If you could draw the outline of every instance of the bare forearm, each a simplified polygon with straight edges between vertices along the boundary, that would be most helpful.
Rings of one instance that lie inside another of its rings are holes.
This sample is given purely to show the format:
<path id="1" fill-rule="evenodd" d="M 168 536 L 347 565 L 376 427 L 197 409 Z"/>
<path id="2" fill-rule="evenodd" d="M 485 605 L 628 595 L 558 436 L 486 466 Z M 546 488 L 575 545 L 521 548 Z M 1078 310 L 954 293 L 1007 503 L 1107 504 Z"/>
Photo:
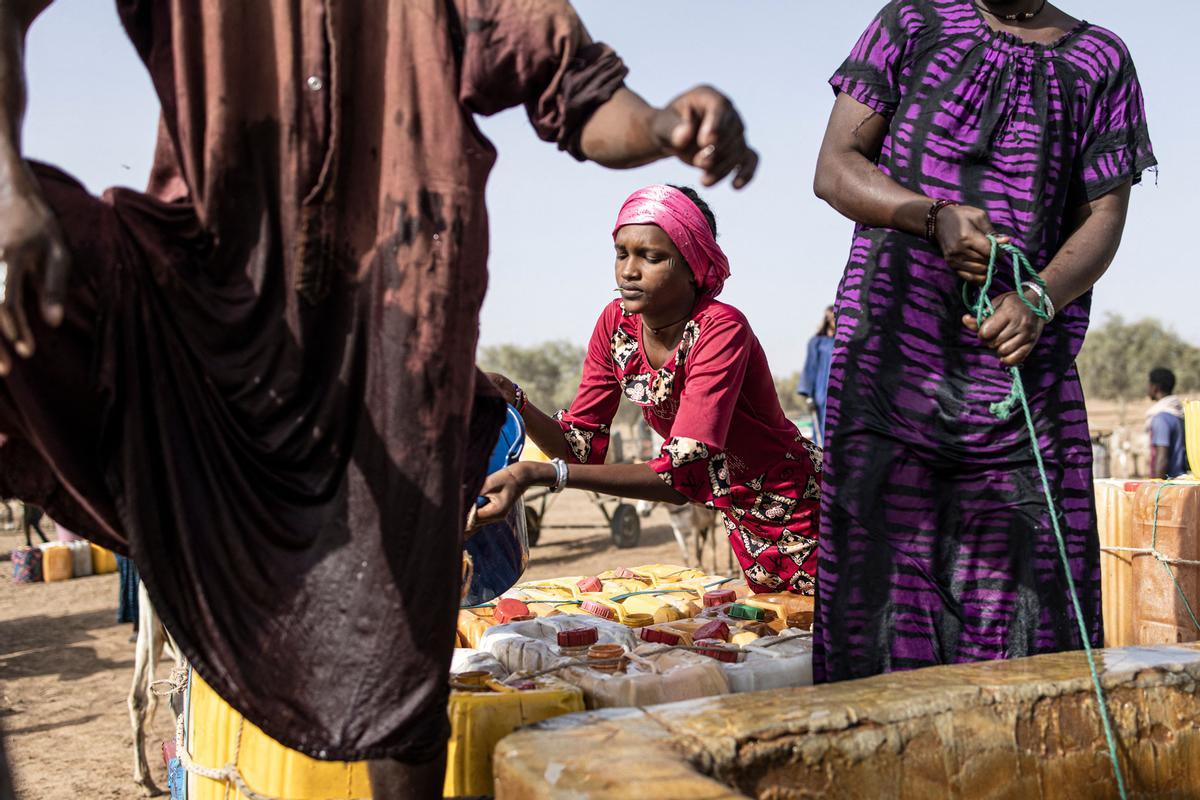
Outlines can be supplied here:
<path id="1" fill-rule="evenodd" d="M 666 117 L 669 113 L 652 107 L 632 90 L 622 87 L 605 103 L 596 110 L 583 128 L 581 143 L 583 152 L 588 159 L 607 167 L 621 169 L 645 165 L 668 155 L 665 145 L 664 131 L 669 135 L 671 120 Z"/>
<path id="2" fill-rule="evenodd" d="M 565 460 L 569 458 L 568 446 L 561 427 L 557 421 L 527 401 L 526 405 L 522 413 L 528 435 L 543 453 L 552 458 L 560 458 Z"/>
<path id="3" fill-rule="evenodd" d="M 1149 477 L 1153 479 L 1167 479 L 1167 447 L 1158 445 L 1152 445 L 1150 452 Z"/>
<path id="4" fill-rule="evenodd" d="M 1122 237 L 1128 205 L 1129 189 L 1127 185 L 1080 209 L 1078 226 L 1046 267 L 1041 273 L 1056 309 L 1061 309 L 1092 288 L 1107 270 L 1115 257 Z"/>
<path id="5" fill-rule="evenodd" d="M 8 187 L 17 173 L 21 171 L 21 155 L 20 134 L 25 105 L 25 87 L 23 63 L 24 25 L 16 3 L 0 0 L 0 187 Z"/>
<path id="6" fill-rule="evenodd" d="M 856 222 L 866 226 L 892 229 L 924 236 L 926 217 L 933 199 L 905 188 L 884 173 L 862 154 L 851 151 L 834 154 L 822 154 L 819 160 L 814 188 L 818 196 L 843 215 Z"/>
<path id="7" fill-rule="evenodd" d="M 814 192 L 843 215 L 865 226 L 889 228 L 919 235 L 925 234 L 925 219 L 932 201 L 922 194 L 906 189 L 878 168 L 876 162 L 889 128 L 889 120 L 845 94 L 841 94 L 835 101 L 818 157 L 814 181 Z"/>
<path id="8" fill-rule="evenodd" d="M 662 481 L 647 464 L 572 465 L 568 465 L 568 487 L 633 499 L 680 504 L 686 503 L 687 499 Z M 519 466 L 530 471 L 531 483 L 535 485 L 550 486 L 554 484 L 555 474 L 552 465 L 523 461 Z"/>

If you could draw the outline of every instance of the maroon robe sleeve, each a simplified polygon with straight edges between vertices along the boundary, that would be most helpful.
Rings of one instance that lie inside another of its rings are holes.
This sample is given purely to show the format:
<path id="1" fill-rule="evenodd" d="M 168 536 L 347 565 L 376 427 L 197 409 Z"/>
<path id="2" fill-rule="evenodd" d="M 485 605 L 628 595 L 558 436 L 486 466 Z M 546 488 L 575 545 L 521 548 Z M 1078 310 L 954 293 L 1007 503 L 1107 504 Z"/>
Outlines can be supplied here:
<path id="1" fill-rule="evenodd" d="M 581 130 L 593 112 L 621 87 L 628 70 L 614 51 L 605 44 L 593 42 L 570 4 L 564 0 L 455 0 L 462 28 L 463 44 L 460 102 L 474 113 L 489 115 L 522 104 L 539 136 L 584 161 L 580 143 Z"/>

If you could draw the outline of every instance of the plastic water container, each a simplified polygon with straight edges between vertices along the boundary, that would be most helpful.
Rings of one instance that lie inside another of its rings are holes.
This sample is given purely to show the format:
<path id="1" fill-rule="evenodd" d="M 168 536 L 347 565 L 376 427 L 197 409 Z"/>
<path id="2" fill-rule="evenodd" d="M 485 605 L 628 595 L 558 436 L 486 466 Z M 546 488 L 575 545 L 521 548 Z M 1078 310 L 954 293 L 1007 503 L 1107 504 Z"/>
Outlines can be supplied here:
<path id="1" fill-rule="evenodd" d="M 492 796 L 495 790 L 492 766 L 492 755 L 498 742 L 518 728 L 558 716 L 585 710 L 581 690 L 550 675 L 534 679 L 535 688 L 523 691 L 497 692 L 492 691 L 476 692 L 452 691 L 448 709 L 451 725 L 451 734 L 447 751 L 447 769 L 443 792 L 446 797 L 475 796 Z"/>
<path id="2" fill-rule="evenodd" d="M 479 640 L 478 649 L 492 655 L 511 673 L 539 671 L 564 661 L 558 645 L 558 632 L 586 627 L 597 630 L 597 642 L 604 644 L 618 644 L 632 650 L 638 643 L 637 631 L 622 624 L 598 618 L 575 615 L 559 615 L 495 626 L 487 630 Z"/>
<path id="3" fill-rule="evenodd" d="M 1195 614 L 1200 617 L 1200 567 L 1173 563 L 1174 582 L 1161 562 L 1149 554 L 1134 557 L 1133 580 L 1137 591 L 1133 620 L 1136 645 L 1170 644 L 1200 640 L 1200 633 L 1192 621 L 1175 585 L 1177 581 Z M 1133 547 L 1149 548 L 1157 526 L 1157 550 L 1170 558 L 1200 561 L 1200 482 L 1177 482 L 1173 484 L 1147 483 L 1138 487 L 1133 500 Z"/>
<path id="4" fill-rule="evenodd" d="M 456 673 L 475 672 L 486 672 L 494 677 L 502 679 L 508 677 L 509 671 L 491 654 L 481 650 L 466 648 L 456 648 L 453 652 L 450 671 L 452 676 Z"/>
<path id="5" fill-rule="evenodd" d="M 72 554 L 70 548 L 63 544 L 55 542 L 43 549 L 43 578 L 45 582 L 54 582 L 68 580 L 72 578 Z"/>
<path id="6" fill-rule="evenodd" d="M 794 627 L 804 629 L 811 629 L 813 619 L 814 597 L 790 593 L 764 593 L 752 595 L 743 599 L 742 604 L 763 609 L 774 613 L 774 619 L 764 620 L 776 631 Z"/>
<path id="7" fill-rule="evenodd" d="M 1101 551 L 1101 573 L 1105 647 L 1123 647 L 1135 644 L 1133 620 L 1136 592 L 1133 575 L 1134 553 L 1111 549 L 1133 547 L 1133 496 L 1143 482 L 1112 479 L 1095 481 L 1095 490 L 1098 528 Z"/>
<path id="8" fill-rule="evenodd" d="M 457 626 L 457 637 L 460 647 L 477 648 L 480 639 L 487 630 L 497 624 L 491 608 L 480 608 L 476 609 L 464 609 L 459 611 Z"/>
<path id="9" fill-rule="evenodd" d="M 42 582 L 43 553 L 41 549 L 36 547 L 21 546 L 14 549 L 11 554 L 13 583 L 29 583 Z"/>
<path id="10" fill-rule="evenodd" d="M 78 578 L 93 575 L 93 561 L 90 543 L 84 540 L 72 540 L 64 543 L 71 553 L 72 559 L 72 569 L 73 577 Z"/>
<path id="11" fill-rule="evenodd" d="M 745 659 L 739 663 L 722 665 L 733 693 L 773 690 L 813 685 L 812 660 L 813 645 L 811 634 L 790 630 L 778 636 L 763 638 L 743 648 Z"/>
<path id="12" fill-rule="evenodd" d="M 650 580 L 653 586 L 657 587 L 669 584 L 674 584 L 705 577 L 705 573 L 701 570 L 673 564 L 651 564 L 626 568 L 627 571 Z M 601 577 L 611 576 L 616 578 L 617 569 L 609 573 L 601 573 Z"/>
<path id="13" fill-rule="evenodd" d="M 627 613 L 643 613 L 651 615 L 655 623 L 663 623 L 695 616 L 701 608 L 698 598 L 692 593 L 686 590 L 661 590 L 662 594 L 642 594 L 630 596 L 618 602 Z"/>
<path id="14" fill-rule="evenodd" d="M 112 551 L 94 544 L 90 544 L 92 556 L 93 573 L 98 575 L 103 574 L 112 573 L 117 571 L 117 563 L 115 555 Z"/>
<path id="15" fill-rule="evenodd" d="M 282 800 L 345 800 L 371 797 L 366 762 L 341 762 L 319 761 L 282 745 L 245 720 L 193 671 L 190 675 L 185 702 L 185 729 L 184 744 L 193 762 L 200 766 L 217 769 L 233 763 L 249 787 L 259 794 Z M 187 800 L 246 800 L 246 796 L 225 780 L 213 780 L 190 771 L 187 775 Z"/>
<path id="16" fill-rule="evenodd" d="M 653 645 L 645 645 L 634 650 L 624 672 L 613 674 L 575 668 L 564 670 L 563 678 L 581 686 L 590 708 L 645 706 L 718 695 L 728 693 L 728 681 L 719 662 L 694 652 L 679 650 L 665 650 Z"/>
<path id="17" fill-rule="evenodd" d="M 661 645 L 644 645 L 634 650 L 625 672 L 609 674 L 581 667 L 570 667 L 559 672 L 563 679 L 580 687 L 589 709 L 644 706 L 725 694 L 729 693 L 729 682 L 718 661 L 686 650 L 662 650 Z"/>
<path id="18" fill-rule="evenodd" d="M 1200 400 L 1191 400 L 1184 403 L 1185 417 L 1185 441 L 1191 476 L 1200 480 Z"/>

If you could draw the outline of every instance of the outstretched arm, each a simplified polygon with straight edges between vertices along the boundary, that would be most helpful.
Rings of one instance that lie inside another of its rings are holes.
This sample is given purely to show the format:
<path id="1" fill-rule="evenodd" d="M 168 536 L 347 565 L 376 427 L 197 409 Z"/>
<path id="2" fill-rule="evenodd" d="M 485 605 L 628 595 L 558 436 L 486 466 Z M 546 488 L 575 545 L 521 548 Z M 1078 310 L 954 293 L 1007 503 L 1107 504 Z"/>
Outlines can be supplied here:
<path id="1" fill-rule="evenodd" d="M 651 106 L 637 94 L 625 87 L 618 89 L 609 100 L 597 108 L 583 128 L 581 142 L 582 152 L 588 159 L 607 167 L 620 169 L 640 166 L 670 156 L 676 156 L 686 163 L 703 170 L 702 185 L 712 186 L 733 172 L 733 188 L 741 189 L 753 178 L 758 162 L 758 155 L 746 142 L 743 122 L 729 98 L 710 86 L 699 86 L 682 94 L 660 109 Z"/>
<path id="2" fill-rule="evenodd" d="M 28 287 L 40 297 L 44 320 L 51 325 L 60 324 L 63 315 L 62 304 L 68 267 L 68 258 L 61 234 L 50 210 L 42 198 L 36 181 L 22 157 L 21 128 L 25 107 L 24 50 L 25 35 L 33 20 L 50 4 L 51 0 L 0 0 L 0 332 L 18 355 L 27 357 L 33 353 L 35 344 L 22 300 Z M 9 347 L 0 346 L 0 375 L 8 374 L 12 366 Z"/>

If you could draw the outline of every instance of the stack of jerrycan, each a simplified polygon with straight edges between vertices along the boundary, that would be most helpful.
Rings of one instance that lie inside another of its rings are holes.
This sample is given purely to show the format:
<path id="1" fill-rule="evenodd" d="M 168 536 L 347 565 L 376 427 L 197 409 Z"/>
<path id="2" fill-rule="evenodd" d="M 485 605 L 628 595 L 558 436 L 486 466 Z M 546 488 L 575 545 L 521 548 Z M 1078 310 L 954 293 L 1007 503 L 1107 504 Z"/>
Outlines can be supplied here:
<path id="1" fill-rule="evenodd" d="M 1133 525 L 1134 497 L 1139 487 L 1148 482 L 1114 479 L 1095 480 L 1095 494 L 1101 557 L 1102 598 L 1104 625 L 1104 646 L 1109 647 L 1124 647 L 1137 643 L 1134 632 L 1134 608 L 1137 596 L 1134 579 L 1135 554 L 1124 548 L 1134 548 Z"/>
<path id="2" fill-rule="evenodd" d="M 285 800 L 360 800 L 371 797 L 366 762 L 319 761 L 277 743 L 231 708 L 195 672 L 191 672 L 177 752 L 183 752 L 193 765 L 211 770 L 235 769 L 237 778 L 213 779 L 189 770 L 186 780 L 186 800 L 252 800 L 262 796 Z M 473 651 L 456 651 L 455 666 L 466 671 L 454 673 L 448 711 L 452 727 L 444 792 L 449 797 L 493 794 L 492 753 L 497 743 L 517 728 L 557 716 L 585 710 L 581 690 L 550 676 L 509 686 L 500 681 L 508 674 L 491 656 Z"/>
<path id="3" fill-rule="evenodd" d="M 1151 554 L 1136 554 L 1133 563 L 1133 579 L 1136 591 L 1133 619 L 1134 643 L 1142 645 L 1167 644 L 1200 640 L 1200 541 L 1200 481 L 1147 482 L 1139 486 L 1133 498 L 1132 529 L 1133 548 L 1152 548 L 1168 560 L 1163 561 Z"/>

